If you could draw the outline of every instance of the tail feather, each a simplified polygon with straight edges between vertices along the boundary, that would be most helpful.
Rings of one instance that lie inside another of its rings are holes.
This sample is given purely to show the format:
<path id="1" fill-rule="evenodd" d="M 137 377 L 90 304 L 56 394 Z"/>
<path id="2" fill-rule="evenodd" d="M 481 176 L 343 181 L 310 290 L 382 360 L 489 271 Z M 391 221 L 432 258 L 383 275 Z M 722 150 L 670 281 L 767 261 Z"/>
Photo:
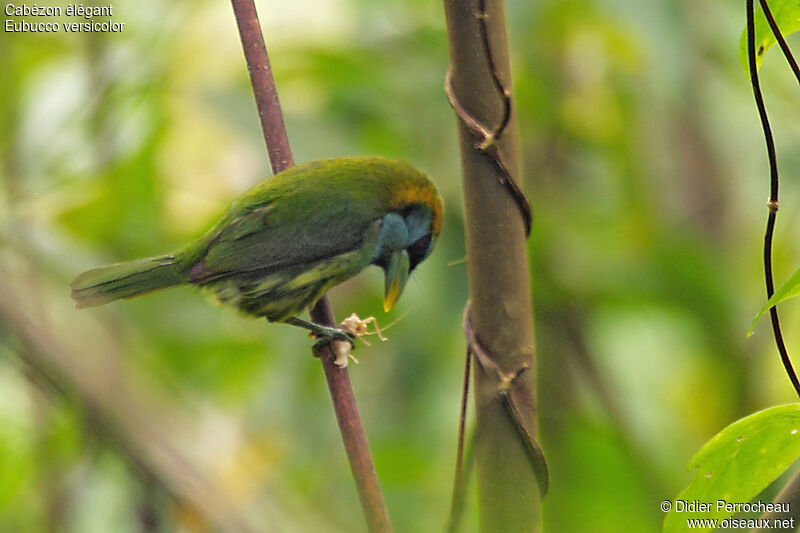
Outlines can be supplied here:
<path id="1" fill-rule="evenodd" d="M 98 306 L 120 299 L 126 299 L 184 283 L 188 279 L 184 266 L 180 260 L 180 256 L 166 255 L 158 257 L 149 258 L 92 269 L 77 276 L 71 283 L 71 296 L 76 302 L 76 308 L 82 308 Z"/>

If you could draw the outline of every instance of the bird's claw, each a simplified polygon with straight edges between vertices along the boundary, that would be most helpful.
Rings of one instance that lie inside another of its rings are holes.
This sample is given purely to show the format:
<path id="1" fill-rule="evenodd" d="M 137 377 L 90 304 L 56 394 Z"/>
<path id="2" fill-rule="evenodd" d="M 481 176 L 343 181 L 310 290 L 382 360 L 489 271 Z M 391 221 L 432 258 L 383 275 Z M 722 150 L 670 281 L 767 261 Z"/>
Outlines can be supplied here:
<path id="1" fill-rule="evenodd" d="M 350 358 L 357 363 L 359 362 L 351 353 L 355 348 L 355 339 L 360 338 L 366 345 L 370 344 L 362 337 L 375 334 L 383 341 L 388 340 L 382 335 L 374 316 L 366 319 L 360 319 L 355 313 L 341 322 L 339 328 L 327 327 L 320 327 L 311 334 L 318 338 L 313 347 L 317 350 L 329 344 L 334 355 L 334 364 L 341 368 L 346 367 Z M 369 332 L 367 326 L 371 323 L 375 326 L 375 332 Z M 331 341 L 343 341 L 335 343 Z"/>
<path id="2" fill-rule="evenodd" d="M 343 329 L 335 328 L 327 328 L 323 333 L 316 335 L 318 339 L 314 345 L 314 351 L 318 350 L 327 345 L 330 349 L 334 356 L 334 363 L 337 367 L 344 368 L 348 365 L 348 358 L 352 358 L 356 362 L 358 361 L 351 355 L 351 351 L 355 349 L 355 334 Z"/>
<path id="3" fill-rule="evenodd" d="M 327 328 L 321 333 L 312 333 L 317 339 L 314 345 L 315 350 L 335 341 L 349 342 L 351 349 L 355 349 L 355 342 L 356 335 L 346 330 L 337 328 Z"/>

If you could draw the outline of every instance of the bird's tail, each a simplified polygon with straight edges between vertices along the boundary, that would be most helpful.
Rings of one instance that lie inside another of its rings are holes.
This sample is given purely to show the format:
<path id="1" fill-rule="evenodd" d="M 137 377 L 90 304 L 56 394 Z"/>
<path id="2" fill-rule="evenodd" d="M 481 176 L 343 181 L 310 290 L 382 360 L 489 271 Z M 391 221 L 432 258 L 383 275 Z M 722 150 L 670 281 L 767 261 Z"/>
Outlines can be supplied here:
<path id="1" fill-rule="evenodd" d="M 79 275 L 71 283 L 71 296 L 76 302 L 76 308 L 99 306 L 120 299 L 131 298 L 165 288 L 181 284 L 187 281 L 187 275 L 180 255 L 166 255 L 102 267 L 90 270 Z"/>

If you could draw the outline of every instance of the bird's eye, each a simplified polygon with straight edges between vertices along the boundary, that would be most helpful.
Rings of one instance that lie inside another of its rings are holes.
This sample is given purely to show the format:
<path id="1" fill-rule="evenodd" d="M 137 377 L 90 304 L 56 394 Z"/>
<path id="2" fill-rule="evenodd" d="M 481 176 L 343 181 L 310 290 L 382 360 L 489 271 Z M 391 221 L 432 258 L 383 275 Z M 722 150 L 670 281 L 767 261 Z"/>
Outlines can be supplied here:
<path id="1" fill-rule="evenodd" d="M 425 258 L 429 251 L 432 238 L 430 234 L 427 234 L 422 237 L 410 245 L 407 249 L 410 262 L 410 268 L 412 269 Z"/>

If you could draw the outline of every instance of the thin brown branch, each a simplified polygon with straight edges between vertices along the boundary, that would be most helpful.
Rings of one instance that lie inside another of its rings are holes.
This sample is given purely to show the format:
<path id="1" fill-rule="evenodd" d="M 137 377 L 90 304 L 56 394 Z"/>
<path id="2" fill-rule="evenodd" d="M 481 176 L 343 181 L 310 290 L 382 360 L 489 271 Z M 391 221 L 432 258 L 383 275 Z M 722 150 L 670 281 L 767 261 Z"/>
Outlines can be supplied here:
<path id="1" fill-rule="evenodd" d="M 231 0 L 249 73 L 259 115 L 261 127 L 273 172 L 278 173 L 294 165 L 293 159 L 274 80 L 256 9 L 253 0 Z"/>
<path id="2" fill-rule="evenodd" d="M 446 531 L 449 533 L 455 533 L 459 531 L 466 499 L 465 495 L 467 481 L 464 470 L 464 460 L 465 444 L 466 424 L 469 389 L 469 382 L 471 374 L 471 365 L 472 355 L 468 350 L 465 355 L 465 364 L 463 377 L 461 403 L 459 417 L 459 423 L 456 465 L 451 499 L 450 510 Z"/>
<path id="3" fill-rule="evenodd" d="M 338 423 L 368 527 L 371 533 L 390 533 L 392 528 L 363 428 L 347 370 L 334 365 L 330 345 L 317 351 L 322 363 Z M 253 0 L 232 0 L 233 7 L 257 105 L 262 129 L 273 172 L 277 173 L 290 167 L 294 164 L 268 56 Z M 311 321 L 327 326 L 334 326 L 336 322 L 328 299 L 324 295 L 310 312 Z"/>

